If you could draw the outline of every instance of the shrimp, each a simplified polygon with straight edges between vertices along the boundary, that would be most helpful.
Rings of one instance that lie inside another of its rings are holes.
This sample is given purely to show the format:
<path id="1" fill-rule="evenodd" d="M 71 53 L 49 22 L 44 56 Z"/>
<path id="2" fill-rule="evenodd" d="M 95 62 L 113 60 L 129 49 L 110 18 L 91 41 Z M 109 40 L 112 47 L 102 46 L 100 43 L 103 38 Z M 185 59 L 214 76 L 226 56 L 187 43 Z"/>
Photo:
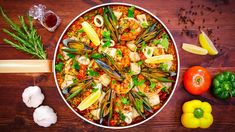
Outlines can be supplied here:
<path id="1" fill-rule="evenodd" d="M 137 37 L 141 32 L 141 27 L 138 22 L 138 21 L 133 18 L 134 19 L 129 18 L 127 19 L 122 19 L 121 24 L 120 24 L 122 28 L 121 30 L 122 34 L 121 36 L 121 40 L 128 41 L 135 40 Z"/>
<path id="2" fill-rule="evenodd" d="M 120 83 L 120 82 L 113 80 L 112 81 L 111 85 L 109 86 L 113 89 L 114 89 L 117 94 L 123 94 L 129 92 L 129 91 L 133 86 L 133 82 L 131 76 L 132 75 L 126 74 L 125 73 L 125 78 L 123 82 Z"/>
<path id="3" fill-rule="evenodd" d="M 122 57 L 119 59 L 117 59 L 117 63 L 119 63 L 120 68 L 121 68 L 125 67 L 130 66 L 130 60 L 129 53 L 130 55 L 130 50 L 124 46 L 120 46 L 116 47 L 120 50 L 121 50 L 122 54 Z"/>

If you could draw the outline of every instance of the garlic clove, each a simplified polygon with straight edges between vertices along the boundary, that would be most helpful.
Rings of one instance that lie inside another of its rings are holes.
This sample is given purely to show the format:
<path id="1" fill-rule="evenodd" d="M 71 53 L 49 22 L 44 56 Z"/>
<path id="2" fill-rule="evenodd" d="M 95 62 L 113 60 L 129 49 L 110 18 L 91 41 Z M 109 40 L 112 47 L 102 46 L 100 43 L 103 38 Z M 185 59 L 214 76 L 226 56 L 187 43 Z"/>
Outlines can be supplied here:
<path id="1" fill-rule="evenodd" d="M 41 93 L 41 89 L 37 86 L 30 86 L 26 88 L 22 94 L 22 98 L 24 103 L 25 103 L 27 107 L 31 107 L 35 108 L 39 106 L 41 103 L 42 105 L 43 99 L 44 101 L 44 96 L 42 92 Z"/>
<path id="2" fill-rule="evenodd" d="M 35 110 L 33 114 L 33 116 L 34 122 L 38 124 L 39 126 L 48 127 L 51 125 L 56 123 L 57 121 L 57 116 L 53 109 L 48 106 L 41 106 L 36 109 Z"/>

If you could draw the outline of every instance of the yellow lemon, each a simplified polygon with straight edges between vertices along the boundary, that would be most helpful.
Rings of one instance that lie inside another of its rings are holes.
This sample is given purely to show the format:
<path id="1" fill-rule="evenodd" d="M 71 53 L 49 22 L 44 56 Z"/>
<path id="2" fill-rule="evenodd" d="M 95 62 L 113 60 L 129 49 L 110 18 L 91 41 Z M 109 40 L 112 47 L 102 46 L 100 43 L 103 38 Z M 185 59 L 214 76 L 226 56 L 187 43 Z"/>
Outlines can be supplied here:
<path id="1" fill-rule="evenodd" d="M 81 24 L 83 29 L 87 35 L 89 39 L 93 42 L 95 46 L 99 46 L 100 44 L 100 40 L 97 33 L 95 31 L 89 23 L 85 21 L 86 22 L 84 22 Z"/>
<path id="2" fill-rule="evenodd" d="M 208 50 L 208 54 L 210 55 L 214 55 L 218 54 L 218 51 L 215 47 L 213 43 L 206 34 L 202 31 L 201 32 L 199 36 L 199 41 L 202 47 Z"/>
<path id="3" fill-rule="evenodd" d="M 166 62 L 173 60 L 173 56 L 169 54 L 164 55 L 154 56 L 146 59 L 145 62 L 151 64 L 161 63 Z"/>
<path id="4" fill-rule="evenodd" d="M 86 97 L 78 106 L 77 108 L 81 111 L 86 109 L 96 102 L 100 97 L 101 95 L 101 90 L 100 89 L 95 92 Z"/>
<path id="5" fill-rule="evenodd" d="M 198 46 L 190 44 L 184 43 L 183 44 L 182 48 L 186 51 L 192 53 L 200 55 L 205 55 L 209 52 L 207 50 Z"/>

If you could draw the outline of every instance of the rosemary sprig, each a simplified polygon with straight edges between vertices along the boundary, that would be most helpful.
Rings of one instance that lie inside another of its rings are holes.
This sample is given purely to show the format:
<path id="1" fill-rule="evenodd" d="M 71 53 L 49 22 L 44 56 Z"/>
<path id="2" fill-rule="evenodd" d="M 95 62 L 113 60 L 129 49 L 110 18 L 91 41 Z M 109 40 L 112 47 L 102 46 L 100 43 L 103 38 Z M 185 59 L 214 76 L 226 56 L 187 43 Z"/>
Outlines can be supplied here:
<path id="1" fill-rule="evenodd" d="M 29 15 L 28 17 L 29 25 L 26 24 L 23 16 L 19 16 L 20 26 L 19 26 L 15 23 L 6 15 L 1 7 L 0 8 L 1 13 L 7 24 L 9 24 L 13 32 L 10 31 L 6 29 L 3 29 L 3 33 L 4 32 L 13 38 L 16 42 L 6 39 L 3 39 L 4 42 L 19 50 L 27 53 L 37 57 L 41 59 L 46 59 L 46 52 L 44 51 L 42 43 L 41 38 L 37 33 L 36 29 L 33 26 L 33 22 L 31 17 Z"/>

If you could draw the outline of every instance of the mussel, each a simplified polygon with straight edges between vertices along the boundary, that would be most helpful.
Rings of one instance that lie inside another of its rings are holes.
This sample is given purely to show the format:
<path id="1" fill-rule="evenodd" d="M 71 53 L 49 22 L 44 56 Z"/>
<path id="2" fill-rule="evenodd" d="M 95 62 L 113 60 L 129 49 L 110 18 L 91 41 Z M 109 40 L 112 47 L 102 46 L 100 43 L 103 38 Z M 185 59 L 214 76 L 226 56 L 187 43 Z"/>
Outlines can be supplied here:
<path id="1" fill-rule="evenodd" d="M 71 84 L 67 87 L 62 90 L 62 93 L 66 95 L 70 95 L 65 99 L 68 100 L 69 100 L 76 96 L 83 90 L 89 87 L 91 87 L 92 81 L 92 79 L 90 78 L 86 78 L 88 79 L 84 79 L 77 82 Z"/>
<path id="2" fill-rule="evenodd" d="M 118 72 L 119 73 L 120 73 L 122 77 L 124 73 L 123 72 L 123 71 L 117 63 L 115 63 L 114 59 L 109 55 L 106 53 L 102 52 L 102 55 L 107 59 L 110 64 L 114 66 L 114 68 L 110 68 L 114 70 L 115 68 Z"/>
<path id="3" fill-rule="evenodd" d="M 85 53 L 82 51 L 92 51 L 93 48 L 92 48 L 81 42 L 78 42 L 77 40 L 70 38 L 66 38 L 68 39 L 64 39 L 62 42 L 64 46 L 69 47 L 62 50 L 69 53 L 77 54 L 81 54 Z"/>
<path id="4" fill-rule="evenodd" d="M 102 101 L 101 100 L 101 104 L 100 107 L 101 105 L 100 116 L 99 114 L 100 118 L 100 124 L 102 124 L 104 120 L 104 117 L 108 116 L 108 126 L 109 124 L 113 114 L 114 102 L 114 101 L 116 97 L 116 96 L 115 92 L 111 89 L 109 89 L 106 93 Z"/>
<path id="5" fill-rule="evenodd" d="M 137 40 L 136 42 L 135 40 L 135 44 L 137 45 L 143 42 L 147 43 L 148 42 L 152 39 L 156 37 L 162 30 L 161 26 L 160 26 L 157 22 L 153 24 L 142 33 L 143 34 L 139 36 Z"/>
<path id="6" fill-rule="evenodd" d="M 119 42 L 119 37 L 117 27 L 118 29 L 117 20 L 111 8 L 109 6 L 107 7 L 103 7 L 103 11 L 104 23 L 106 27 L 110 32 L 111 30 L 111 35 L 112 39 L 116 42 Z"/>
<path id="7" fill-rule="evenodd" d="M 172 77 L 176 75 L 176 73 L 171 71 L 164 71 L 157 69 L 147 68 L 143 68 L 141 72 L 142 75 L 150 81 L 153 82 L 173 82 L 173 80 L 168 79 L 168 77 Z"/>
<path id="8" fill-rule="evenodd" d="M 110 76 L 120 81 L 124 80 L 123 79 L 122 75 L 118 72 L 115 70 L 114 70 L 108 65 L 102 61 L 98 59 L 95 59 L 95 61 L 99 66 L 99 68 L 100 66 L 102 70 Z"/>
<path id="9" fill-rule="evenodd" d="M 146 119 L 146 116 L 144 114 L 144 110 L 146 110 L 150 112 L 151 113 L 153 113 L 153 111 L 151 107 L 149 102 L 145 99 L 143 98 L 145 97 L 140 96 L 137 92 L 132 90 L 132 91 L 129 92 L 128 95 L 131 102 L 134 107 L 139 114 L 145 119 Z"/>

